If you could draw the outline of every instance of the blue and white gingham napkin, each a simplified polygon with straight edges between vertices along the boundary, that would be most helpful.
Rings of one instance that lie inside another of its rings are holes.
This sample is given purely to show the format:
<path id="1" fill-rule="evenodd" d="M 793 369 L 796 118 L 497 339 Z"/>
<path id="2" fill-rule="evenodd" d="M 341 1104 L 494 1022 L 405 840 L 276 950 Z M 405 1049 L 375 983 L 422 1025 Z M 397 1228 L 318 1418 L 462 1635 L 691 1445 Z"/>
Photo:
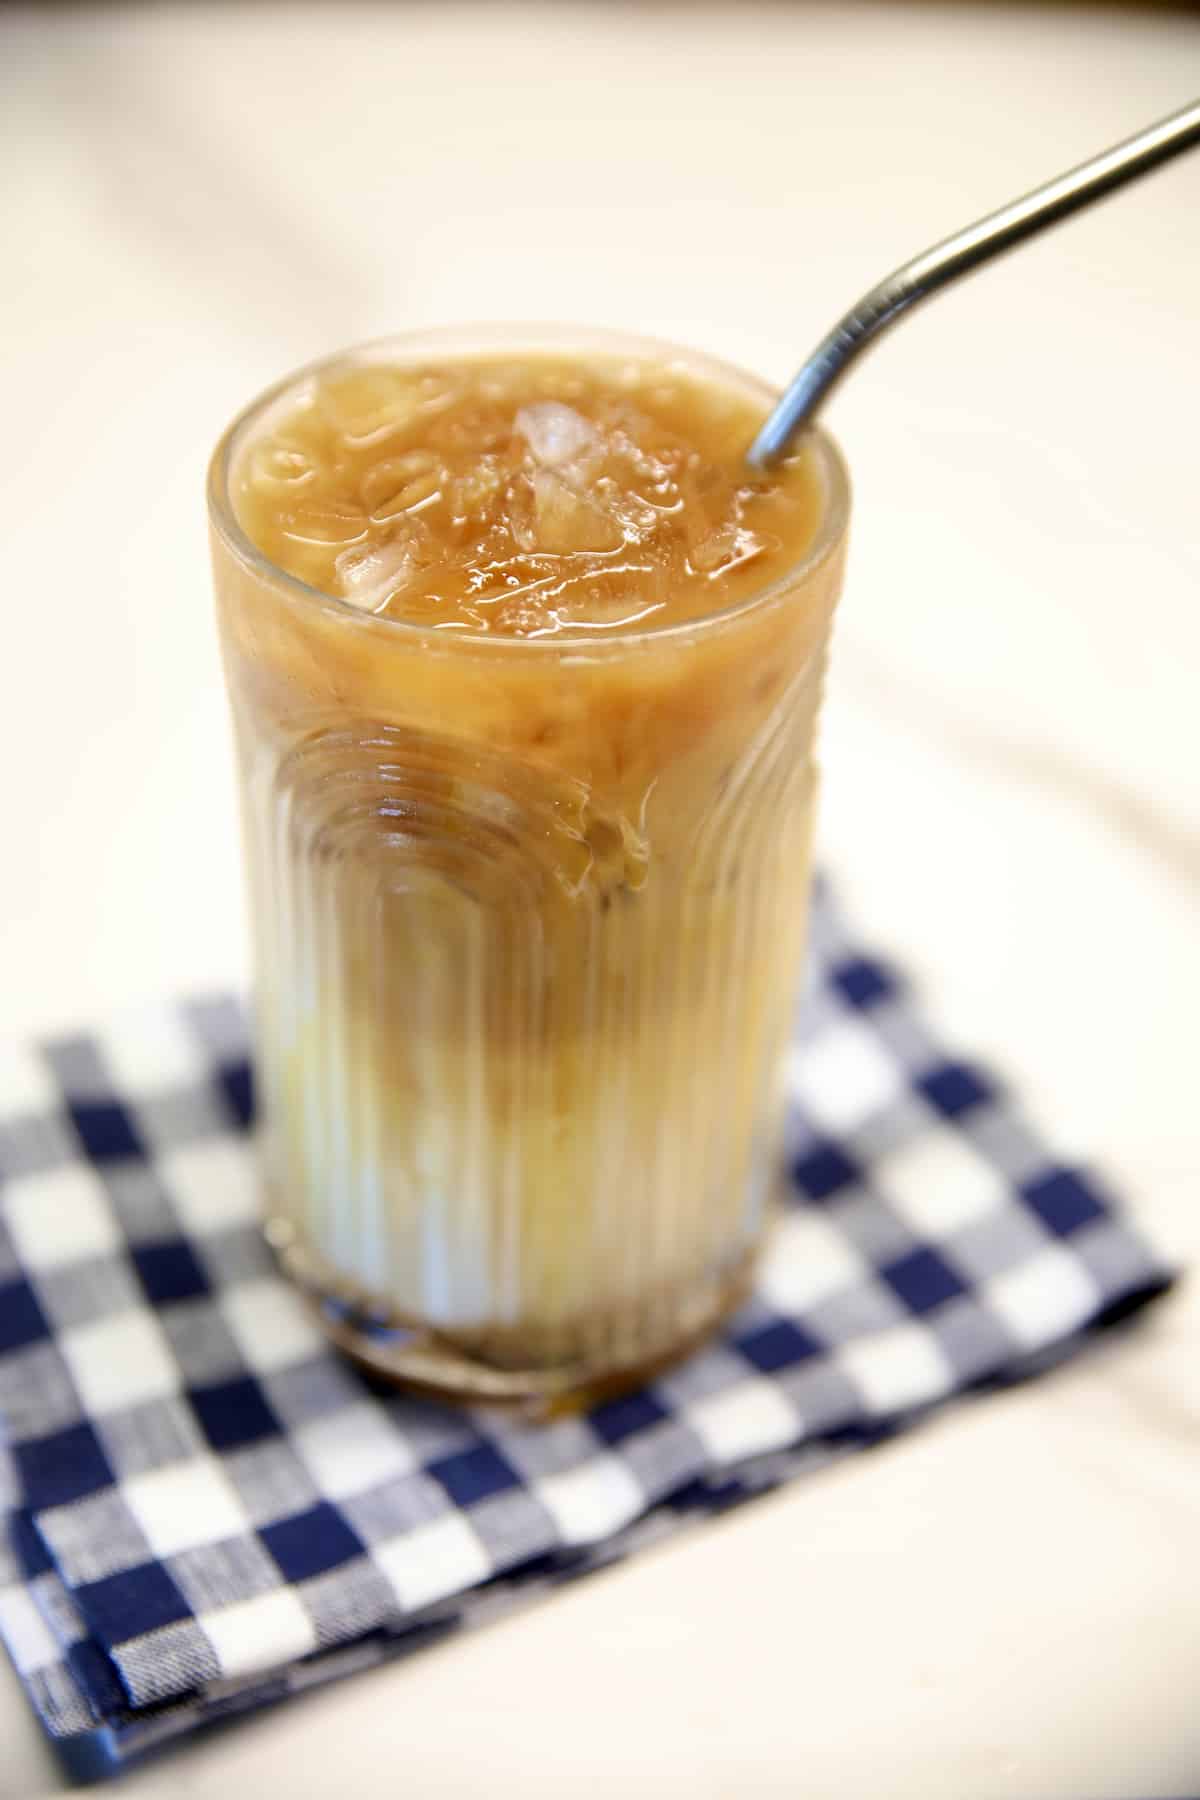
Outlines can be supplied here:
<path id="1" fill-rule="evenodd" d="M 1091 1177 L 1056 1161 L 989 1077 L 934 1043 L 891 970 L 850 943 L 827 899 L 817 900 L 813 974 L 793 1057 L 789 1151 L 794 1203 L 773 1240 L 755 1297 L 714 1344 L 643 1391 L 544 1427 L 458 1413 L 379 1390 L 324 1345 L 300 1301 L 278 1276 L 258 1232 L 244 1015 L 232 1000 L 205 1001 L 40 1046 L 0 1076 L 0 1173 L 0 1417 L 10 1498 L 10 1547 L 0 1549 L 0 1632 L 46 1728 L 60 1739 L 95 1732 L 117 1758 L 213 1718 L 287 1695 L 482 1617 L 812 1466 L 839 1447 L 870 1441 L 959 1390 L 1026 1374 L 1166 1285 L 1165 1269 Z"/>

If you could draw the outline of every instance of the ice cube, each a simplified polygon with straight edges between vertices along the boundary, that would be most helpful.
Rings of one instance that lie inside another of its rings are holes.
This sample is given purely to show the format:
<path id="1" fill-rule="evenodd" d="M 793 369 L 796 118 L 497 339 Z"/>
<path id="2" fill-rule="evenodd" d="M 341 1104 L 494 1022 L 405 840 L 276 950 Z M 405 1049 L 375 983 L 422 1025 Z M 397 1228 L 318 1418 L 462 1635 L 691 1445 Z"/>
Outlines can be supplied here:
<path id="1" fill-rule="evenodd" d="M 729 523 L 703 537 L 691 550 L 691 563 L 698 573 L 710 576 L 725 573 L 759 555 L 766 546 L 751 529 Z"/>
<path id="2" fill-rule="evenodd" d="M 489 522 L 493 515 L 496 503 L 504 483 L 504 472 L 497 458 L 483 455 L 476 465 L 454 481 L 452 488 L 453 503 L 456 514 L 479 523 Z"/>
<path id="3" fill-rule="evenodd" d="M 343 551 L 335 560 L 335 570 L 340 583 L 342 597 L 361 610 L 377 612 L 412 572 L 415 565 L 415 553 L 412 539 L 405 538 Z"/>
<path id="4" fill-rule="evenodd" d="M 511 535 L 519 550 L 528 553 L 534 551 L 538 545 L 538 532 L 534 506 L 533 492 L 527 477 L 517 476 L 509 485 L 504 498 L 504 513 Z"/>
<path id="5" fill-rule="evenodd" d="M 571 407 L 555 400 L 547 400 L 521 408 L 517 413 L 514 422 L 517 433 L 524 438 L 536 462 L 544 468 L 562 471 L 578 469 L 581 474 L 603 456 L 603 443 L 594 426 Z"/>
<path id="6" fill-rule="evenodd" d="M 313 485 L 320 470 L 316 458 L 306 449 L 274 440 L 267 440 L 254 446 L 247 459 L 247 472 L 250 486 L 262 493 L 283 498 L 290 497 L 303 488 Z"/>
<path id="7" fill-rule="evenodd" d="M 412 378 L 393 371 L 370 369 L 358 371 L 339 381 L 326 383 L 321 395 L 321 405 L 327 419 L 349 449 L 360 450 L 402 437 L 415 428 L 421 418 L 422 398 L 419 386 Z"/>
<path id="8" fill-rule="evenodd" d="M 612 493 L 605 491 L 605 483 L 600 483 L 600 490 L 611 516 L 619 523 L 625 543 L 630 546 L 649 543 L 663 531 L 664 517 L 662 511 L 634 492 L 621 490 L 616 484 L 612 484 Z"/>
<path id="9" fill-rule="evenodd" d="M 367 468 L 360 479 L 360 493 L 363 504 L 372 511 L 390 502 L 401 488 L 418 476 L 436 466 L 437 460 L 432 452 L 418 449 L 399 456 L 390 457 Z"/>
<path id="10" fill-rule="evenodd" d="M 673 471 L 670 464 L 645 449 L 627 429 L 620 427 L 609 434 L 609 450 L 625 462 L 636 476 L 657 486 L 670 483 Z"/>
<path id="11" fill-rule="evenodd" d="M 663 601 L 656 597 L 656 585 L 653 579 L 648 579 L 643 590 L 631 592 L 620 582 L 611 590 L 603 580 L 592 578 L 592 572 L 586 572 L 578 578 L 565 580 L 556 591 L 556 604 L 562 620 L 587 630 L 614 630 L 638 624 L 662 610 Z"/>
<path id="12" fill-rule="evenodd" d="M 285 536 L 300 543 L 331 545 L 349 545 L 362 539 L 366 533 L 367 521 L 363 509 L 352 502 L 335 497 L 322 498 L 318 494 L 306 503 L 302 502 L 279 514 L 279 526 Z"/>
<path id="13" fill-rule="evenodd" d="M 533 475 L 534 506 L 538 544 L 544 549 L 559 552 L 613 550 L 623 542 L 620 526 L 604 509 L 552 470 L 540 467 Z"/>
<path id="14" fill-rule="evenodd" d="M 377 523 L 387 521 L 425 504 L 441 491 L 449 479 L 449 472 L 431 451 L 415 450 L 402 456 L 389 459 L 367 471 L 362 480 L 361 489 L 364 502 L 370 508 L 372 520 Z"/>

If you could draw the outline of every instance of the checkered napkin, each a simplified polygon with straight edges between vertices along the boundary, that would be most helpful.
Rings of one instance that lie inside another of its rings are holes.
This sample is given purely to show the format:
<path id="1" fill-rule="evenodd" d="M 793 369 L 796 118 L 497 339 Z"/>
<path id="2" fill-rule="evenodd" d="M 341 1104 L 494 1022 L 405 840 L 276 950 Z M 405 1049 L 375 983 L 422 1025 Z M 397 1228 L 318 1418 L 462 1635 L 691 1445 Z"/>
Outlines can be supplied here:
<path id="1" fill-rule="evenodd" d="M 716 1343 L 643 1391 L 547 1427 L 454 1412 L 378 1389 L 325 1346 L 296 1295 L 277 1275 L 257 1229 L 245 1019 L 233 1001 L 211 1000 L 48 1044 L 14 1064 L 0 1097 L 13 1110 L 0 1132 L 0 1415 L 6 1452 L 11 1550 L 0 1550 L 0 1632 L 46 1728 L 60 1738 L 95 1732 L 117 1758 L 220 1714 L 262 1704 L 465 1625 L 792 1475 L 842 1448 L 872 1440 L 964 1387 L 1022 1376 L 1165 1285 L 1165 1271 L 1090 1176 L 1056 1162 L 986 1075 L 933 1043 L 892 972 L 853 946 L 825 897 L 816 906 L 814 972 L 793 1057 L 789 1153 L 794 1201 L 768 1253 L 757 1294 Z"/>

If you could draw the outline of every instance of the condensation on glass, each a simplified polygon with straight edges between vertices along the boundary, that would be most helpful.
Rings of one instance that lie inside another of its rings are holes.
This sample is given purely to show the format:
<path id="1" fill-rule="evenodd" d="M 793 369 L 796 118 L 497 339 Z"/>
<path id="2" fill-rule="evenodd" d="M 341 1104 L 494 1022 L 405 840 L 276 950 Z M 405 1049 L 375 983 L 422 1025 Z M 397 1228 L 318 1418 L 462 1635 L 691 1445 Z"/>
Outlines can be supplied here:
<path id="1" fill-rule="evenodd" d="M 550 1405 L 602 1391 L 680 1354 L 741 1300 L 768 1220 L 782 1124 L 782 1073 L 802 961 L 814 796 L 814 736 L 830 623 L 840 584 L 848 499 L 843 467 L 829 439 L 815 440 L 825 504 L 816 539 L 799 565 L 730 612 L 611 637 L 491 638 L 423 629 L 324 597 L 267 563 L 242 534 L 229 503 L 229 468 L 294 382 L 259 401 L 232 427 L 213 460 L 210 495 L 220 629 L 238 747 L 255 953 L 261 1140 L 270 1239 L 340 1345 L 383 1372 L 442 1394 Z M 537 351 L 548 334 L 424 334 L 351 354 L 400 362 L 492 350 Z M 702 379 L 737 386 L 765 408 L 774 396 L 753 379 L 674 348 L 622 337 L 556 338 L 554 350 L 680 359 Z"/>

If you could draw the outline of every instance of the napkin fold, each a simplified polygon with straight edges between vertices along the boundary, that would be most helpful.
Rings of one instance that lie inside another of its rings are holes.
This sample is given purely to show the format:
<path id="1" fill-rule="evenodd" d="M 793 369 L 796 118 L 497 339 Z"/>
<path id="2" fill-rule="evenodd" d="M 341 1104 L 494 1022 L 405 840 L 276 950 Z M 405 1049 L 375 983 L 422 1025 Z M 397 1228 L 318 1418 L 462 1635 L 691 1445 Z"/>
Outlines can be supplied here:
<path id="1" fill-rule="evenodd" d="M 443 1408 L 381 1389 L 327 1347 L 299 1298 L 278 1275 L 257 1227 L 246 1016 L 232 997 L 203 998 L 14 1053 L 0 1084 L 0 1494 L 10 1528 L 0 1550 L 0 1633 L 43 1724 L 58 1739 L 94 1733 L 117 1760 L 214 1717 L 263 1704 L 470 1624 L 899 1427 L 960 1391 L 1028 1375 L 1167 1286 L 1167 1270 L 1094 1176 L 1056 1160 L 990 1074 L 936 1043 L 894 970 L 855 944 L 826 893 L 814 907 L 812 969 L 790 1065 L 789 1204 L 770 1244 L 755 1296 L 711 1345 L 643 1390 L 547 1426 Z"/>

